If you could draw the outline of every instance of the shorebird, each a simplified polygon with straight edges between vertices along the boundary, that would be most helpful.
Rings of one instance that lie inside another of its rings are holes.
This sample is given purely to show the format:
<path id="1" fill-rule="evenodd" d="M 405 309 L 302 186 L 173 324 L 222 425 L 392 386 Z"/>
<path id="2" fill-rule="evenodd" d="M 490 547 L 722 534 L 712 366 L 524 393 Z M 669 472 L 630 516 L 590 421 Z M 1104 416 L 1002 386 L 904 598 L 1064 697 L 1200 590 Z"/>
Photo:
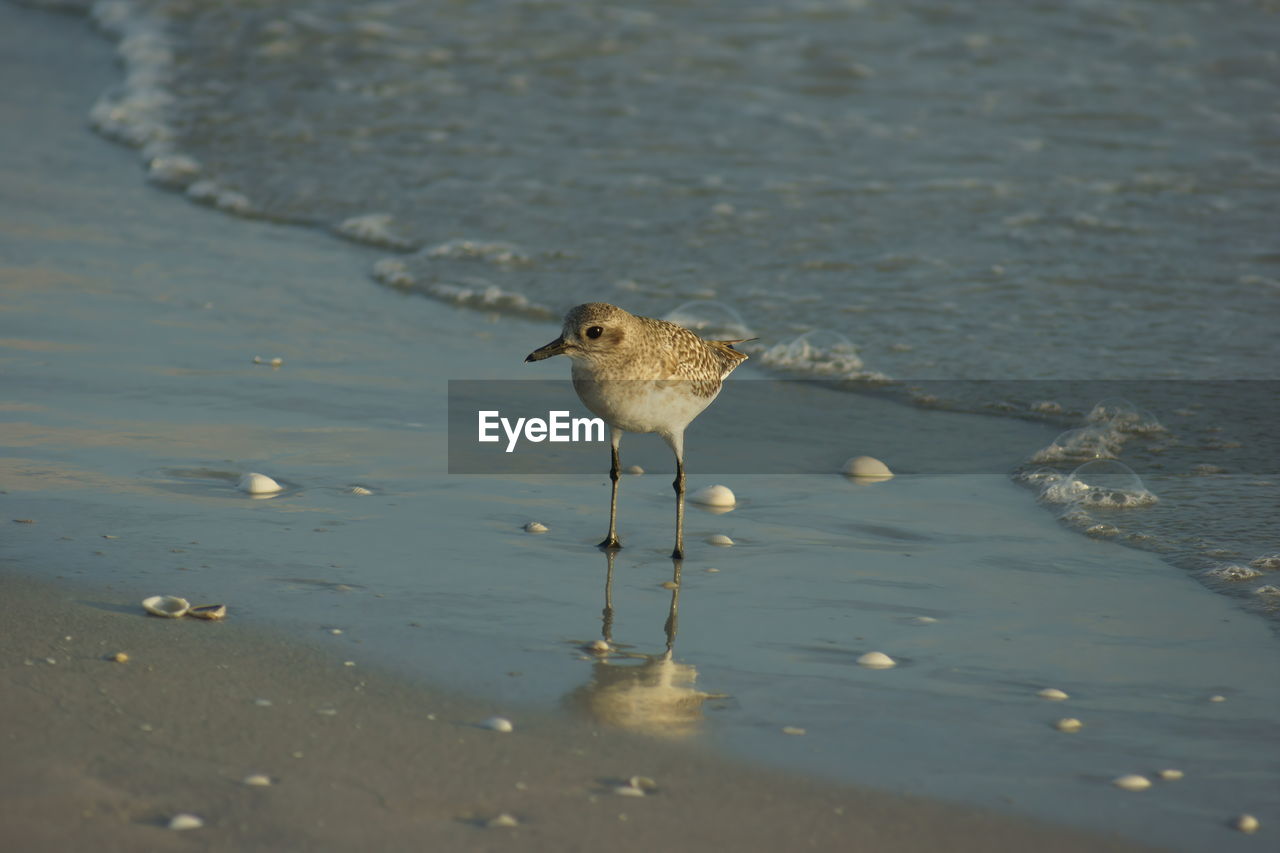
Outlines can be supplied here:
<path id="1" fill-rule="evenodd" d="M 683 442 L 685 428 L 719 395 L 723 381 L 747 356 L 731 346 L 744 340 L 723 341 L 703 339 L 687 329 L 666 321 L 634 315 L 610 303 L 582 303 L 566 313 L 561 336 L 526 356 L 527 363 L 562 354 L 572 359 L 572 383 L 583 405 L 610 425 L 612 486 L 608 535 L 598 546 L 613 550 L 621 547 L 616 526 L 618 485 L 620 474 L 619 443 L 624 432 L 657 433 L 675 454 L 676 529 L 673 559 L 683 559 L 683 529 L 685 485 Z"/>

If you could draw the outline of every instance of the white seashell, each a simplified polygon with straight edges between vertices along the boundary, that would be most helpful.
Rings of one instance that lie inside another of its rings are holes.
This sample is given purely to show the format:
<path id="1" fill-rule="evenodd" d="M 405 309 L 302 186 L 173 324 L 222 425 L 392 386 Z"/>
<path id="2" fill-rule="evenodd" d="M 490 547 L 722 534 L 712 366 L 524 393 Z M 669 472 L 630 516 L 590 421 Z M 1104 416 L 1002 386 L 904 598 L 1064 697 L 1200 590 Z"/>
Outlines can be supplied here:
<path id="1" fill-rule="evenodd" d="M 1070 733 L 1077 732 L 1083 728 L 1083 724 L 1078 718 L 1062 718 L 1054 723 L 1054 727 L 1061 732 Z"/>
<path id="2" fill-rule="evenodd" d="M 493 716 L 481 722 L 480 726 L 497 732 L 508 733 L 512 732 L 514 727 L 512 723 L 509 719 L 499 716 Z"/>
<path id="3" fill-rule="evenodd" d="M 886 654 L 877 651 L 873 651 L 864 654 L 857 658 L 857 664 L 866 668 L 877 669 L 885 669 L 895 667 L 897 662 Z"/>
<path id="4" fill-rule="evenodd" d="M 168 829 L 180 831 L 199 828 L 203 827 L 204 823 L 202 819 L 195 815 L 186 813 L 180 813 L 172 817 L 168 824 Z"/>
<path id="5" fill-rule="evenodd" d="M 252 774 L 245 777 L 241 782 L 247 786 L 264 787 L 273 785 L 270 777 L 264 774 Z"/>
<path id="6" fill-rule="evenodd" d="M 347 490 L 349 494 L 359 496 L 365 496 L 374 494 L 373 490 L 363 486 L 358 485 L 354 485 Z"/>
<path id="7" fill-rule="evenodd" d="M 487 827 L 492 828 L 507 828 L 519 826 L 519 819 L 508 813 L 501 813 L 487 822 Z"/>
<path id="8" fill-rule="evenodd" d="M 280 491 L 284 488 L 275 480 L 263 474 L 254 472 L 247 472 L 241 476 L 238 482 L 238 489 L 249 494 L 268 494 Z"/>
<path id="9" fill-rule="evenodd" d="M 1178 769 L 1169 768 L 1167 769 L 1160 770 L 1158 774 L 1162 780 L 1169 781 L 1176 781 L 1184 778 L 1184 772 Z"/>
<path id="10" fill-rule="evenodd" d="M 1209 702 L 1215 703 L 1219 703 L 1227 701 L 1225 696 L 1219 695 L 1214 695 L 1209 698 Z"/>
<path id="11" fill-rule="evenodd" d="M 736 503 L 736 498 L 734 494 L 728 487 L 716 484 L 695 491 L 690 497 L 691 501 L 698 504 L 715 507 L 733 507 Z"/>
<path id="12" fill-rule="evenodd" d="M 1041 698 L 1053 701 L 1061 701 L 1069 698 L 1068 694 L 1061 690 L 1056 688 L 1046 688 L 1039 691 L 1037 694 Z"/>
<path id="13" fill-rule="evenodd" d="M 867 456 L 857 456 L 846 461 L 842 469 L 843 474 L 865 480 L 886 480 L 892 478 L 894 474 L 885 463 L 873 457 Z"/>
<path id="14" fill-rule="evenodd" d="M 806 729 L 801 727 L 789 726 L 784 726 L 781 731 L 785 734 L 798 736 L 807 734 Z"/>
<path id="15" fill-rule="evenodd" d="M 920 616 L 912 618 L 914 623 L 923 625 L 928 624 L 933 624 L 939 621 L 937 618 L 928 616 Z"/>
<path id="16" fill-rule="evenodd" d="M 637 775 L 631 777 L 628 781 L 629 786 L 645 792 L 649 792 L 656 791 L 657 787 L 657 783 L 651 778 Z"/>
<path id="17" fill-rule="evenodd" d="M 210 605 L 203 605 L 192 607 L 188 610 L 188 615 L 197 618 L 209 620 L 220 620 L 226 617 L 227 610 L 226 606 L 222 604 L 214 604 Z"/>
<path id="18" fill-rule="evenodd" d="M 527 532 L 533 534 L 540 534 L 548 532 L 549 528 L 541 523 L 536 521 L 531 521 L 525 525 L 523 529 Z"/>
<path id="19" fill-rule="evenodd" d="M 602 639 L 600 639 L 588 644 L 584 647 L 585 650 L 597 653 L 603 653 L 611 651 L 611 648 L 608 642 Z"/>
<path id="20" fill-rule="evenodd" d="M 156 616 L 171 618 L 178 618 L 186 614 L 190 608 L 189 602 L 182 598 L 174 596 L 159 595 L 146 598 L 141 603 L 146 611 Z"/>
<path id="21" fill-rule="evenodd" d="M 732 539 L 726 535 L 722 534 L 714 534 L 706 539 L 707 544 L 725 547 L 732 546 L 734 543 Z"/>
<path id="22" fill-rule="evenodd" d="M 1248 814 L 1241 814 L 1234 822 L 1234 827 L 1241 832 L 1248 834 L 1256 832 L 1260 825 L 1258 819 L 1252 815 Z"/>
<path id="23" fill-rule="evenodd" d="M 614 793 L 621 796 L 638 797 L 642 797 L 646 796 L 646 792 L 642 789 L 631 785 L 622 785 L 614 788 Z"/>
<path id="24" fill-rule="evenodd" d="M 1151 782 L 1146 777 L 1135 774 L 1127 774 L 1114 779 L 1111 783 L 1116 787 L 1130 791 L 1138 791 L 1145 790 L 1151 787 Z"/>
<path id="25" fill-rule="evenodd" d="M 625 469 L 625 473 L 632 475 L 641 475 L 645 473 L 645 471 L 641 466 L 637 465 L 631 465 Z"/>

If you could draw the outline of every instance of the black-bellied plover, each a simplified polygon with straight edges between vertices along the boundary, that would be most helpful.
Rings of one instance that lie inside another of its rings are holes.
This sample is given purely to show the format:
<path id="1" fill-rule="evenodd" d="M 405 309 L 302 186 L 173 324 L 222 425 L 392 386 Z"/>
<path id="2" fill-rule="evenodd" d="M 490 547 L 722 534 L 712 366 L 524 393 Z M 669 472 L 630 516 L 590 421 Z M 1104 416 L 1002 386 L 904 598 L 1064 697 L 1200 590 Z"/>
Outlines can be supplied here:
<path id="1" fill-rule="evenodd" d="M 618 483 L 620 475 L 619 444 L 623 432 L 655 433 L 664 439 L 676 456 L 676 532 L 672 558 L 683 559 L 683 524 L 685 485 L 683 439 L 686 426 L 718 396 L 723 380 L 748 356 L 733 349 L 731 344 L 743 342 L 707 340 L 680 326 L 663 320 L 637 316 L 608 303 L 585 303 L 568 311 L 560 337 L 526 356 L 526 363 L 562 354 L 571 357 L 573 387 L 587 408 L 611 426 L 611 490 L 609 531 L 600 548 L 621 548 L 616 528 Z"/>

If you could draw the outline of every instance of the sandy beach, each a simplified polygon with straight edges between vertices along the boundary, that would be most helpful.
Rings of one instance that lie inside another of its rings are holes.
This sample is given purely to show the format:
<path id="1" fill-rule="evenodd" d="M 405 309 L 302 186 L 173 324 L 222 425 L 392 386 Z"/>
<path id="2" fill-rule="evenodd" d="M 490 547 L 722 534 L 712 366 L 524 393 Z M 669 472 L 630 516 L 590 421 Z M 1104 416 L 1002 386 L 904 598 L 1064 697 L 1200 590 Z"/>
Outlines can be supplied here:
<path id="1" fill-rule="evenodd" d="M 593 548 L 607 518 L 606 476 L 545 474 L 546 462 L 504 476 L 449 476 L 447 390 L 449 380 L 568 379 L 563 364 L 532 375 L 523 355 L 555 335 L 554 325 L 460 309 L 373 283 L 369 267 L 385 253 L 319 231 L 226 216 L 146 183 L 135 153 L 92 135 L 84 117 L 116 71 L 111 45 L 80 18 L 0 4 L 3 127 L 0 131 L 0 600 L 0 720 L 0 846 L 16 849 L 478 849 L 1003 850 L 1258 849 L 1276 812 L 1277 771 L 1265 749 L 1280 706 L 1280 685 L 1264 675 L 1276 641 L 1267 625 L 1146 553 L 1065 530 L 1002 472 L 1055 434 L 1048 424 L 917 410 L 874 396 L 798 387 L 774 426 L 818 475 L 716 474 L 741 500 L 728 515 L 691 507 L 680 585 L 671 591 L 669 458 L 653 436 L 628 439 L 623 458 L 651 472 L 622 483 L 624 550 L 612 561 Z M 697 468 L 719 436 L 731 460 L 751 454 L 749 412 L 730 388 L 689 434 L 691 489 L 712 482 Z M 137 602 L 158 593 L 229 605 L 225 623 L 148 618 Z M 868 487 L 834 473 L 855 453 L 880 455 L 906 476 Z M 1187 777 L 1135 793 L 1112 787 L 1115 776 L 1181 768 Z M 249 470 L 273 475 L 284 491 L 259 501 L 235 488 Z M 877 673 L 853 662 L 873 649 L 894 655 L 900 666 Z M 634 774 L 653 778 L 658 788 L 643 799 L 615 793 Z M 164 827 L 180 811 L 201 816 L 204 827 L 177 833 Z M 513 719 L 516 731 L 499 734 L 476 725 L 494 713 Z M 1229 826 L 1244 811 L 1264 824 L 1252 838 Z M 1068 715 L 1085 721 L 1079 735 L 1052 728 Z M 1072 699 L 1053 704 L 1036 693 L 1062 687 Z M 734 537 L 733 549 L 707 544 L 716 532 Z M 270 787 L 243 785 L 248 774 L 267 774 Z M 766 380 L 750 362 L 735 377 Z M 608 656 L 583 651 L 603 638 Z M 488 825 L 506 812 L 517 826 Z"/>

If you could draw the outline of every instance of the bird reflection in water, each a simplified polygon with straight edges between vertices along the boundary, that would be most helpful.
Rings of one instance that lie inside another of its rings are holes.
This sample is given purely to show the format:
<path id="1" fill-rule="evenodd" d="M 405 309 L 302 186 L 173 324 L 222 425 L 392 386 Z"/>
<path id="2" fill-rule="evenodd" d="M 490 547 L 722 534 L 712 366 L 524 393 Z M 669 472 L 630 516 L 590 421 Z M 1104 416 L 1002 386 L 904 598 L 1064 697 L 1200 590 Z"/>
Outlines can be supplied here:
<path id="1" fill-rule="evenodd" d="M 677 629 L 682 560 L 673 559 L 672 593 L 665 628 L 666 640 L 665 651 L 655 655 L 616 649 L 612 637 L 613 612 L 612 585 L 616 550 L 606 550 L 607 568 L 602 626 L 602 636 L 607 648 L 600 644 L 589 682 L 566 696 L 565 704 L 603 724 L 648 735 L 672 739 L 688 737 L 696 732 L 702 720 L 702 705 L 712 695 L 694 689 L 697 670 L 692 665 L 677 663 L 672 656 Z"/>

